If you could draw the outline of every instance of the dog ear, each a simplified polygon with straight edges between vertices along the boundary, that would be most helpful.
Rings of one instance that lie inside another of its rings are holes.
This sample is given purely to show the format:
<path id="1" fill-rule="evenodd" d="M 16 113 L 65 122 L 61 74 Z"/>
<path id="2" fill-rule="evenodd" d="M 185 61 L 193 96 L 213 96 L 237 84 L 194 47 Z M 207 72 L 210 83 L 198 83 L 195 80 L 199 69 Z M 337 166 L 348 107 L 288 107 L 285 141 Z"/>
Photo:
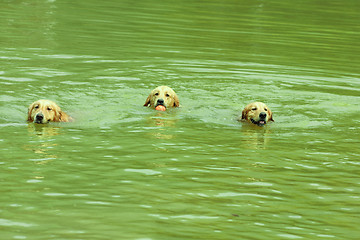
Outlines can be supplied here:
<path id="1" fill-rule="evenodd" d="M 273 121 L 274 122 L 272 115 L 273 117 L 273 115 L 271 110 L 269 108 L 268 113 L 269 111 L 269 117 L 270 115 L 269 121 Z"/>
<path id="2" fill-rule="evenodd" d="M 65 112 L 61 111 L 58 113 L 59 119 L 59 121 L 62 122 L 69 122 L 71 119 Z"/>
<path id="3" fill-rule="evenodd" d="M 142 106 L 146 106 L 146 107 L 150 104 L 151 94 L 147 97 L 147 98 L 144 105 Z"/>
<path id="4" fill-rule="evenodd" d="M 247 115 L 247 111 L 248 112 L 246 108 L 242 111 L 242 118 L 241 119 L 247 120 L 247 117 L 246 119 Z"/>
<path id="5" fill-rule="evenodd" d="M 56 122 L 60 122 L 61 120 L 61 110 L 56 108 L 55 106 L 53 109 L 53 110 L 55 113 L 53 119 L 51 119 L 51 121 Z"/>
<path id="6" fill-rule="evenodd" d="M 180 105 L 179 99 L 176 93 L 174 95 L 174 107 L 179 107 Z"/>
<path id="7" fill-rule="evenodd" d="M 29 122 L 33 122 L 35 120 L 33 119 L 32 118 L 31 113 L 34 108 L 34 104 L 31 104 L 28 109 L 28 117 L 27 121 Z"/>

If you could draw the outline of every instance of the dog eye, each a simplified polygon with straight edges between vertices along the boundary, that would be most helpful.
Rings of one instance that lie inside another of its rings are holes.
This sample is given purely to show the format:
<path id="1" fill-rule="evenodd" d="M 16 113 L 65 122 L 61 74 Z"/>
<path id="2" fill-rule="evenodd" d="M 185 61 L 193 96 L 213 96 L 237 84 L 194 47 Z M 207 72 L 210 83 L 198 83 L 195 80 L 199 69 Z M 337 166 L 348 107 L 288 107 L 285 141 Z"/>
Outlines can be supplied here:
<path id="1" fill-rule="evenodd" d="M 47 110 L 51 111 L 52 109 L 53 108 L 47 107 Z"/>
<path id="2" fill-rule="evenodd" d="M 170 95 L 168 94 L 166 94 L 166 97 L 170 97 Z"/>
<path id="3" fill-rule="evenodd" d="M 158 96 L 159 94 L 160 93 L 155 93 L 155 96 Z"/>
<path id="4" fill-rule="evenodd" d="M 263 110 L 268 111 L 268 109 L 266 108 Z"/>
<path id="5" fill-rule="evenodd" d="M 39 105 L 37 105 L 33 108 L 38 109 L 39 107 Z"/>
<path id="6" fill-rule="evenodd" d="M 255 107 L 253 107 L 252 110 L 257 110 L 257 108 Z"/>

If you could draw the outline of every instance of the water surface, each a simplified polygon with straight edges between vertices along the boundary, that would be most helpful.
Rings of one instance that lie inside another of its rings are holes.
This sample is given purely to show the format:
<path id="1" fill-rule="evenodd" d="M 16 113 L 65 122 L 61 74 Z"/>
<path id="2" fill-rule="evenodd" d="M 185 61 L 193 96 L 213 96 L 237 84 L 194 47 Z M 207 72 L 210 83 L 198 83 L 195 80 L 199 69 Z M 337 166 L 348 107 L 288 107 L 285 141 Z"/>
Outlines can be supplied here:
<path id="1" fill-rule="evenodd" d="M 1 236 L 5 239 L 279 239 L 357 239 L 359 235 L 359 141 L 360 137 L 359 24 L 360 4 L 356 1 L 239 1 L 93 1 L 79 2 L 47 0 L 23 1 L 0 2 L 0 23 L 2 27 L 0 39 L 0 127 L 1 201 L 0 216 Z M 26 122 L 27 106 L 40 97 L 53 100 L 77 120 L 72 123 L 54 123 L 43 126 Z M 169 85 L 178 93 L 182 108 L 159 112 L 143 107 L 147 94 L 158 85 Z M 236 121 L 245 105 L 253 101 L 263 101 L 272 109 L 275 122 L 261 128 Z"/>

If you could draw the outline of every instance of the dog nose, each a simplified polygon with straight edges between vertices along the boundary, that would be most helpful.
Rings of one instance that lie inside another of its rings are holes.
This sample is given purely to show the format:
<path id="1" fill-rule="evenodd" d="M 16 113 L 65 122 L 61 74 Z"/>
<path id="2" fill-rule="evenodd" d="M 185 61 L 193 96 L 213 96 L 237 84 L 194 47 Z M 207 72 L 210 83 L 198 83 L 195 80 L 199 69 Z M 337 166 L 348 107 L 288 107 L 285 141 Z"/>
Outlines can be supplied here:
<path id="1" fill-rule="evenodd" d="M 266 112 L 261 112 L 259 115 L 260 119 L 265 119 L 267 115 Z"/>
<path id="2" fill-rule="evenodd" d="M 42 113 L 40 113 L 36 115 L 36 120 L 40 120 L 39 121 L 43 120 L 44 116 Z"/>
<path id="3" fill-rule="evenodd" d="M 157 102 L 158 105 L 163 105 L 164 104 L 164 100 L 162 99 L 158 99 Z"/>

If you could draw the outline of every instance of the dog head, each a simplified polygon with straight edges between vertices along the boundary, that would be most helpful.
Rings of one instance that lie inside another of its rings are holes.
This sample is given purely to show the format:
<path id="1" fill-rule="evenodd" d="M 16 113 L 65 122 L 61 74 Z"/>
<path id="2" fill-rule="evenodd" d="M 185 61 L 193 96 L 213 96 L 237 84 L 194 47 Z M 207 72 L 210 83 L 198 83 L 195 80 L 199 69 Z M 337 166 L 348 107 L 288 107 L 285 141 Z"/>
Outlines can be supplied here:
<path id="1" fill-rule="evenodd" d="M 264 103 L 260 102 L 254 102 L 247 105 L 242 112 L 242 120 L 245 120 L 251 123 L 255 124 L 259 126 L 263 126 L 269 122 L 270 121 L 274 121 L 272 117 L 272 113 L 270 109 Z"/>
<path id="2" fill-rule="evenodd" d="M 63 112 L 60 108 L 55 102 L 48 100 L 38 100 L 31 104 L 28 109 L 28 121 L 31 122 L 38 123 L 42 124 L 50 122 L 68 122 L 70 118 L 67 114 Z"/>
<path id="3" fill-rule="evenodd" d="M 180 103 L 179 104 L 179 99 L 177 95 L 173 89 L 167 86 L 160 86 L 151 91 L 145 102 L 144 106 L 148 106 L 152 108 L 154 108 L 159 105 L 162 105 L 167 108 L 175 107 L 179 107 Z"/>

